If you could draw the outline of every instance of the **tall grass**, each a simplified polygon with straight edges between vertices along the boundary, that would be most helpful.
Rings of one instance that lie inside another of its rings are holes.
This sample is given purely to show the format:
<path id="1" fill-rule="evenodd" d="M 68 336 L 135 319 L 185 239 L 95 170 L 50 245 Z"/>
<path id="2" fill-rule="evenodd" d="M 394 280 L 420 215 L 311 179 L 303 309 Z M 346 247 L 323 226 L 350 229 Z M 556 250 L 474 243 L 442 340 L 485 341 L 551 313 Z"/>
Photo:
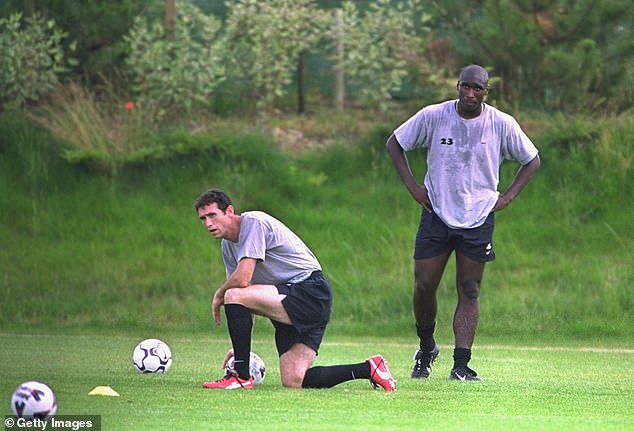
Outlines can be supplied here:
<path id="1" fill-rule="evenodd" d="M 574 120 L 556 117 L 538 137 L 538 145 L 542 151 L 542 169 L 517 202 L 500 214 L 497 232 L 497 247 L 510 262 L 498 271 L 489 271 L 496 283 L 503 280 L 504 292 L 524 306 L 518 307 L 509 302 L 491 304 L 497 315 L 522 317 L 543 334 L 556 338 L 563 334 L 579 336 L 588 333 L 609 337 L 619 334 L 632 311 L 632 283 L 634 272 L 630 263 L 633 257 L 634 234 L 630 215 L 633 211 L 631 178 L 633 173 L 631 162 L 634 155 L 634 146 L 624 136 L 632 136 L 634 123 L 631 119 L 614 119 Z M 525 284 L 525 290 L 506 286 L 509 282 Z"/>
<path id="2" fill-rule="evenodd" d="M 6 246 L 0 248 L 0 326 L 16 328 L 88 326 L 110 328 L 125 327 L 206 330 L 211 327 L 209 302 L 214 289 L 225 279 L 218 245 L 200 226 L 191 204 L 197 195 L 210 186 L 224 187 L 233 197 L 239 211 L 258 209 L 271 213 L 291 226 L 314 250 L 332 281 L 335 294 L 333 317 L 329 331 L 336 333 L 414 336 L 411 308 L 413 242 L 420 212 L 399 181 L 383 148 L 391 126 L 383 125 L 367 130 L 356 142 L 342 139 L 321 150 L 292 154 L 278 150 L 267 135 L 247 126 L 246 131 L 209 129 L 196 135 L 168 132 L 152 137 L 166 152 L 163 157 L 124 166 L 113 176 L 92 172 L 59 157 L 63 141 L 49 147 L 51 134 L 13 116 L 0 120 L 0 186 L 9 192 L 0 197 L 0 237 Z M 495 242 L 497 260 L 487 266 L 483 288 L 479 336 L 522 337 L 537 342 L 603 339 L 618 343 L 632 342 L 634 236 L 631 228 L 632 200 L 632 120 L 615 119 L 570 122 L 556 119 L 543 123 L 543 131 L 533 135 L 542 153 L 543 167 L 519 198 L 497 218 Z M 451 261 L 440 288 L 438 329 L 440 342 L 450 341 L 455 294 L 453 265 Z M 410 162 L 421 179 L 425 169 L 424 154 L 413 153 Z M 508 164 L 503 167 L 501 188 L 508 184 L 517 166 Z"/>
<path id="3" fill-rule="evenodd" d="M 133 101 L 121 99 L 115 87 L 107 81 L 96 91 L 72 82 L 60 86 L 49 95 L 48 103 L 42 104 L 40 108 L 31 112 L 31 117 L 66 145 L 62 156 L 72 162 L 85 162 L 108 172 L 116 171 L 121 163 L 121 157 L 143 148 L 148 138 L 155 129 L 153 122 L 154 115 L 140 104 Z"/>

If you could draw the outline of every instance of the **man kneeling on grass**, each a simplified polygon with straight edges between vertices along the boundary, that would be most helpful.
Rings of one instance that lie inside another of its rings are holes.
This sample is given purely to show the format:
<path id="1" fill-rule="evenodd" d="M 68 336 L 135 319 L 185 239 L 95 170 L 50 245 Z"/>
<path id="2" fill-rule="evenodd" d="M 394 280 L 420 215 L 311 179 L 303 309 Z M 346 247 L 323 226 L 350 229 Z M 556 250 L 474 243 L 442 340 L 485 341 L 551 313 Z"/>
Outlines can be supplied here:
<path id="1" fill-rule="evenodd" d="M 235 367 L 219 380 L 203 383 L 203 387 L 217 389 L 251 389 L 254 383 L 249 371 L 249 362 L 254 314 L 269 317 L 275 328 L 275 340 L 280 362 L 280 373 L 283 386 L 297 388 L 328 388 L 349 380 L 368 379 L 375 389 L 382 388 L 387 391 L 396 391 L 396 384 L 382 355 L 375 355 L 357 364 L 311 367 L 318 351 L 331 313 L 332 295 L 329 283 L 322 273 L 320 264 L 312 252 L 297 235 L 281 222 L 268 214 L 256 210 L 237 214 L 228 195 L 220 189 L 210 189 L 200 195 L 194 205 L 201 221 L 210 234 L 221 241 L 221 247 L 227 278 L 214 294 L 212 302 L 213 318 L 217 325 L 221 324 L 220 307 L 224 305 L 228 329 L 233 349 Z"/>

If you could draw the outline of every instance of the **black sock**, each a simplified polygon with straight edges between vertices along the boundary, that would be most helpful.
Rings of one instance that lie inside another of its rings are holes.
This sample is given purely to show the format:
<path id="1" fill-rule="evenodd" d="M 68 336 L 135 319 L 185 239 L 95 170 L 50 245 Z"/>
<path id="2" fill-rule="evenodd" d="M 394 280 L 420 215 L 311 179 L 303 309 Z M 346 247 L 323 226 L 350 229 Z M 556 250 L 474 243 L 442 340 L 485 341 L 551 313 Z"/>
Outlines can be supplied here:
<path id="1" fill-rule="evenodd" d="M 247 308 L 240 304 L 225 304 L 225 314 L 227 318 L 227 324 L 229 333 L 232 343 L 234 353 L 235 369 L 241 379 L 247 379 L 250 377 L 249 364 L 252 330 L 253 326 L 253 318 L 251 312 Z"/>
<path id="2" fill-rule="evenodd" d="M 463 348 L 455 348 L 453 356 L 454 360 L 454 368 L 463 367 L 467 365 L 471 358 L 471 349 Z"/>
<path id="3" fill-rule="evenodd" d="M 420 350 L 426 352 L 433 350 L 436 343 L 433 335 L 435 330 L 436 323 L 435 322 L 430 325 L 426 326 L 420 326 L 416 325 L 417 334 L 420 340 Z"/>
<path id="4" fill-rule="evenodd" d="M 322 366 L 318 366 L 310 368 L 306 371 L 302 384 L 302 388 L 329 388 L 346 381 L 357 379 L 370 379 L 370 364 L 366 361 L 362 363 L 346 365 Z"/>

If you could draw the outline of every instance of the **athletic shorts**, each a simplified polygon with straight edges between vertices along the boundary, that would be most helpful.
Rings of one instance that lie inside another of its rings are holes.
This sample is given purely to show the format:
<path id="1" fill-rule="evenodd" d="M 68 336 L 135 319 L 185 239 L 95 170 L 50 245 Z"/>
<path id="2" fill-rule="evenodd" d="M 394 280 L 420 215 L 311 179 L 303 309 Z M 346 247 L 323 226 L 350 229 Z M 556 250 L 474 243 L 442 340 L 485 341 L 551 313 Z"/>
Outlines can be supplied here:
<path id="1" fill-rule="evenodd" d="M 280 294 L 287 295 L 281 302 L 293 324 L 289 325 L 272 320 L 275 330 L 275 340 L 277 349 L 280 356 L 291 348 L 294 344 L 301 343 L 318 352 L 331 313 L 332 303 L 332 294 L 330 284 L 321 271 L 315 271 L 306 279 L 298 283 L 289 283 L 276 286 Z"/>
<path id="2" fill-rule="evenodd" d="M 489 214 L 482 226 L 469 229 L 456 229 L 448 227 L 434 212 L 423 210 L 416 238 L 414 259 L 418 260 L 430 258 L 458 250 L 469 258 L 478 262 L 487 262 L 495 259 L 495 254 L 493 249 L 494 213 Z"/>

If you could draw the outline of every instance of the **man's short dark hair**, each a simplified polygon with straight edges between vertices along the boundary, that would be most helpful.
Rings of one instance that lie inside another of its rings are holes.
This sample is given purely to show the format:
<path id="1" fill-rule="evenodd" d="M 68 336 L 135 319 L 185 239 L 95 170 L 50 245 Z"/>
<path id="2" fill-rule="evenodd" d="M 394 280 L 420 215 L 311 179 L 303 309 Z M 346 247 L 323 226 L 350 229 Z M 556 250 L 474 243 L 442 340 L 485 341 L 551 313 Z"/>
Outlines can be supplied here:
<path id="1" fill-rule="evenodd" d="M 458 84 L 464 81 L 474 82 L 480 84 L 483 88 L 487 88 L 489 79 L 488 73 L 485 68 L 479 65 L 475 64 L 471 64 L 463 68 L 459 76 Z"/>
<path id="2" fill-rule="evenodd" d="M 202 193 L 196 200 L 195 203 L 195 207 L 196 211 L 203 207 L 207 206 L 213 203 L 216 203 L 219 209 L 226 212 L 227 207 L 232 204 L 231 198 L 222 190 L 216 188 L 212 188 Z"/>

